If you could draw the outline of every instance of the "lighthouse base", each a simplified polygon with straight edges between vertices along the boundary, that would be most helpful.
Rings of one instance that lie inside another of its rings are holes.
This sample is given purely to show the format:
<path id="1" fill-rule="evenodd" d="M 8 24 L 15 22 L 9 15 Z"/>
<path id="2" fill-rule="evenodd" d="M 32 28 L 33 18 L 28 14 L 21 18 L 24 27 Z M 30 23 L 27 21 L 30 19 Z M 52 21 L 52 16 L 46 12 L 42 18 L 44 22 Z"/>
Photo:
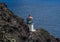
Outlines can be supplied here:
<path id="1" fill-rule="evenodd" d="M 36 31 L 34 28 L 33 24 L 28 24 L 29 28 L 29 30 L 33 32 Z"/>

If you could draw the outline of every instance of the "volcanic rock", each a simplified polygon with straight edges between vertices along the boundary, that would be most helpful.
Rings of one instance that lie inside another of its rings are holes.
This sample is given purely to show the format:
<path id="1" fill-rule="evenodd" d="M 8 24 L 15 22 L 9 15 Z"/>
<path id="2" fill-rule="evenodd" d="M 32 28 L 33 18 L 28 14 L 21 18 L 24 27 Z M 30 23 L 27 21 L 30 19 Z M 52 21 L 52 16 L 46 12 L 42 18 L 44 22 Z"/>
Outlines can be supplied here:
<path id="1" fill-rule="evenodd" d="M 47 30 L 42 29 L 38 29 L 34 32 L 29 31 L 29 27 L 28 26 L 24 21 L 24 19 L 15 15 L 12 11 L 8 9 L 7 5 L 4 3 L 0 3 L 0 42 L 60 42 L 60 39 L 58 38 L 53 37 L 55 36 L 49 35 L 51 34 L 46 31 Z"/>

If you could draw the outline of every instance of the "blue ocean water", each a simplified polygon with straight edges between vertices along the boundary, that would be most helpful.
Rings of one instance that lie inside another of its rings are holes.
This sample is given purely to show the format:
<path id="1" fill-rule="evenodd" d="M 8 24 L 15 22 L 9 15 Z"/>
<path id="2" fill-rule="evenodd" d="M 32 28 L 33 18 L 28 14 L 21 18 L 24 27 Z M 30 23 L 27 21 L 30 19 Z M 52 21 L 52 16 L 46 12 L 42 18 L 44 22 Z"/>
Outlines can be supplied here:
<path id="1" fill-rule="evenodd" d="M 44 1 L 40 0 L 42 1 L 37 0 L 39 1 L 33 0 L 28 1 L 30 0 L 22 0 L 16 1 L 18 0 L 14 1 L 16 0 L 12 1 L 13 0 L 9 1 L 6 0 L 5 2 L 8 6 L 8 8 L 14 12 L 14 13 L 20 17 L 24 18 L 25 21 L 26 19 L 29 14 L 33 16 L 34 23 L 34 27 L 37 29 L 41 27 L 46 30 L 52 35 L 56 37 L 60 38 L 60 2 L 59 4 L 60 1 Z M 1 0 L 3 2 L 5 1 L 3 0 L 3 1 Z"/>
<path id="2" fill-rule="evenodd" d="M 34 22 L 34 24 L 35 28 L 43 27 L 41 28 L 48 30 L 46 31 L 50 32 L 50 34 L 56 37 L 60 37 L 60 6 L 58 5 L 35 5 L 31 4 L 33 5 L 28 4 L 24 4 L 24 5 L 19 6 L 21 5 L 19 5 L 14 8 L 12 8 L 13 12 L 17 15 L 25 19 L 26 21 L 26 19 L 29 14 L 33 16 L 34 20 L 33 18 Z"/>

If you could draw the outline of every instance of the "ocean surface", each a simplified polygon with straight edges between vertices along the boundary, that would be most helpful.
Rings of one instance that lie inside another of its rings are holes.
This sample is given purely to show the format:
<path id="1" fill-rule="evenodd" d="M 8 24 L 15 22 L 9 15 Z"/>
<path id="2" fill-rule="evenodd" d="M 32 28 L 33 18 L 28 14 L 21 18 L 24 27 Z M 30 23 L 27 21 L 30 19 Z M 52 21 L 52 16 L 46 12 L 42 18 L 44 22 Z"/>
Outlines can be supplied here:
<path id="1" fill-rule="evenodd" d="M 26 20 L 26 19 L 29 14 L 33 16 L 34 25 L 35 29 L 42 28 L 46 30 L 52 35 L 56 37 L 60 38 L 60 4 L 54 4 L 56 3 L 52 4 L 53 3 L 47 4 L 48 3 L 42 4 L 41 2 L 41 4 L 37 2 L 38 3 L 35 3 L 27 1 L 26 2 L 22 1 L 23 2 L 6 2 L 6 4 L 7 4 L 9 9 L 14 12 L 14 14 L 20 17 L 24 18 L 25 22 Z"/>

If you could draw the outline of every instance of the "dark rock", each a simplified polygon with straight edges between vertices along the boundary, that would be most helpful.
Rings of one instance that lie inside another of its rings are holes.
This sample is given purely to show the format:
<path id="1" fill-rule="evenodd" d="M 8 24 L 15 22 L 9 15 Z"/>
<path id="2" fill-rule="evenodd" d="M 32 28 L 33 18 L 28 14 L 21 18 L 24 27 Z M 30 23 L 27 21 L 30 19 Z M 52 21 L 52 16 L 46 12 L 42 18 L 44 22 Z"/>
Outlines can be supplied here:
<path id="1" fill-rule="evenodd" d="M 60 40 L 56 38 L 55 37 L 50 35 L 51 34 L 46 31 L 47 30 L 42 29 L 38 29 L 34 32 L 30 32 L 29 29 L 28 25 L 24 22 L 24 18 L 23 20 L 22 18 L 15 15 L 13 15 L 15 14 L 6 7 L 8 6 L 4 4 L 6 3 L 0 3 L 0 41 L 3 42 L 9 42 L 13 41 L 16 42 L 14 41 L 19 42 L 60 42 Z"/>
<path id="2" fill-rule="evenodd" d="M 0 37 L 1 41 L 3 39 L 4 42 L 6 38 L 7 41 L 8 40 L 12 41 L 10 40 L 14 39 L 19 42 L 20 42 L 20 37 L 22 40 L 22 41 L 26 39 L 27 39 L 28 33 L 29 33 L 29 29 L 27 25 L 28 24 L 25 24 L 23 19 L 18 17 L 19 16 L 14 15 L 14 13 L 8 9 L 6 5 L 4 3 L 0 3 L 0 29 L 1 33 L 0 31 L 1 37 L 0 35 L 1 39 Z M 18 36 L 19 34 L 19 38 Z M 5 8 L 7 9 L 4 9 Z M 4 36 L 4 37 L 3 38 L 3 36 Z M 6 36 L 7 36 L 8 37 L 6 37 Z"/>

